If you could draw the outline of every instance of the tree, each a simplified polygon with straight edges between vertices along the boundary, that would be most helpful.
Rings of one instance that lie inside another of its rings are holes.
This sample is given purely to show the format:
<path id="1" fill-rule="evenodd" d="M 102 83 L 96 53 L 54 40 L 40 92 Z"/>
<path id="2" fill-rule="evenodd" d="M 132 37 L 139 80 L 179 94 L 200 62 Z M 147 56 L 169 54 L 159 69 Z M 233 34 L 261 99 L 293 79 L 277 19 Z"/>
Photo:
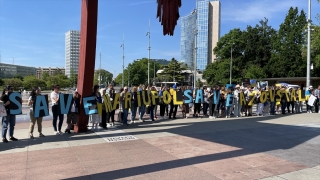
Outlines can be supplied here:
<path id="1" fill-rule="evenodd" d="M 3 78 L 2 80 L 0 77 L 0 86 L 3 86 L 4 84 Z"/>
<path id="2" fill-rule="evenodd" d="M 199 77 L 198 80 L 196 82 L 196 86 L 198 87 L 202 87 L 203 85 L 203 83 L 200 79 Z"/>
<path id="3" fill-rule="evenodd" d="M 95 71 L 94 76 L 94 84 L 99 84 L 99 80 L 98 82 L 99 77 L 99 73 L 100 73 L 101 79 L 100 83 L 104 85 L 108 85 L 107 84 L 112 82 L 113 74 L 106 70 L 103 69 L 99 70 L 99 69 Z"/>
<path id="4" fill-rule="evenodd" d="M 280 26 L 280 28 L 277 34 L 273 39 L 273 50 L 272 54 L 271 59 L 267 67 L 267 74 L 272 77 L 301 77 L 305 76 L 306 72 L 306 67 L 301 65 L 306 63 L 304 59 L 303 61 L 302 54 L 302 48 L 305 41 L 303 33 L 307 24 L 306 16 L 303 10 L 299 13 L 298 8 L 293 8 L 291 7 L 284 21 Z"/>
<path id="5" fill-rule="evenodd" d="M 13 78 L 16 78 L 21 80 L 22 82 L 24 79 L 21 75 L 17 74 L 16 75 L 15 74 Z"/>
<path id="6" fill-rule="evenodd" d="M 134 85 L 147 84 L 148 82 L 148 60 L 147 58 L 143 58 L 139 60 L 135 60 L 133 63 L 129 63 L 125 70 L 124 71 L 124 83 L 125 87 L 128 83 L 128 79 L 131 87 L 131 85 Z M 153 60 L 150 60 L 150 67 L 149 71 L 150 79 L 150 84 L 152 84 L 152 82 L 157 80 L 157 76 L 156 73 L 161 67 L 161 65 L 157 62 Z M 115 79 L 115 83 L 122 85 L 122 73 L 120 73 Z M 155 80 L 154 78 L 155 75 Z"/>
<path id="7" fill-rule="evenodd" d="M 64 88 L 69 87 L 70 83 L 70 81 L 66 75 L 62 74 L 56 74 L 58 75 L 53 75 L 48 78 L 48 81 L 46 81 L 47 86 L 51 88 L 52 87 L 56 84 L 59 84 L 61 88 Z"/>
<path id="8" fill-rule="evenodd" d="M 47 81 L 48 81 L 48 80 L 50 76 L 47 72 L 43 72 L 42 76 L 42 80 Z"/>
<path id="9" fill-rule="evenodd" d="M 30 89 L 33 89 L 34 87 L 38 87 L 45 88 L 47 85 L 45 81 L 41 79 L 36 78 L 34 75 L 30 75 L 25 77 L 24 78 L 23 84 L 24 88 L 32 90 Z"/>
<path id="10" fill-rule="evenodd" d="M 78 78 L 78 74 L 74 73 L 72 68 L 71 71 L 71 72 L 69 80 L 69 87 L 76 87 L 77 85 Z"/>
<path id="11" fill-rule="evenodd" d="M 207 80 L 208 85 L 222 84 L 229 83 L 230 72 L 231 52 L 232 48 L 232 75 L 233 73 L 232 80 L 237 82 L 243 78 L 245 74 L 244 70 L 248 62 L 244 58 L 244 53 L 246 45 L 244 39 L 244 32 L 239 29 L 233 29 L 226 34 L 222 37 L 220 39 L 213 51 L 216 56 L 219 57 L 217 61 L 213 63 L 207 65 L 205 70 L 203 72 L 203 78 Z"/>
<path id="12" fill-rule="evenodd" d="M 3 82 L 4 80 L 4 84 L 5 86 L 9 85 L 13 87 L 14 89 L 18 89 L 22 88 L 23 85 L 21 80 L 17 78 L 13 78 L 9 79 L 4 79 Z"/>
<path id="13" fill-rule="evenodd" d="M 160 76 L 164 79 L 163 80 L 171 82 L 184 82 L 185 80 L 185 76 L 184 76 L 182 71 L 185 70 L 186 70 L 186 66 L 184 66 L 184 63 L 181 63 L 176 60 L 177 59 L 172 58 L 170 64 L 169 62 L 168 66 L 164 67 L 163 71 Z"/>

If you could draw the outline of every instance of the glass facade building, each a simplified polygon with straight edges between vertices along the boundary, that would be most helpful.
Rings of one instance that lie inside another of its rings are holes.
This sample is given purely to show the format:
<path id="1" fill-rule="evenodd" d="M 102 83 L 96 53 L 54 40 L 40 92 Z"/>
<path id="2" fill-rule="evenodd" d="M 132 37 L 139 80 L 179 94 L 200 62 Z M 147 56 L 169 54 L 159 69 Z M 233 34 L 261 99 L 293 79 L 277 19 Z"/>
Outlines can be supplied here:
<path id="1" fill-rule="evenodd" d="M 80 49 L 80 31 L 73 30 L 69 30 L 65 35 L 65 75 L 69 77 L 72 73 L 77 74 L 78 74 L 79 57 Z"/>
<path id="2" fill-rule="evenodd" d="M 215 57 L 213 53 L 213 49 L 218 41 L 220 36 L 220 0 L 196 0 L 196 10 L 189 15 L 181 18 L 181 61 L 184 62 L 193 69 L 194 56 L 196 56 L 196 63 L 197 69 L 201 70 L 201 71 L 205 69 L 208 63 L 214 62 Z M 195 31 L 197 32 L 197 37 L 195 41 Z M 197 48 L 196 55 L 195 55 L 195 48 Z M 194 46 L 196 41 L 196 47 Z"/>
<path id="3" fill-rule="evenodd" d="M 181 62 L 185 63 L 189 68 L 194 69 L 193 67 L 194 65 L 194 58 L 195 38 L 195 32 L 197 28 L 196 26 L 197 24 L 196 19 L 197 21 L 197 14 L 195 9 L 190 15 L 185 16 L 181 18 L 181 41 L 180 46 L 181 54 Z"/>

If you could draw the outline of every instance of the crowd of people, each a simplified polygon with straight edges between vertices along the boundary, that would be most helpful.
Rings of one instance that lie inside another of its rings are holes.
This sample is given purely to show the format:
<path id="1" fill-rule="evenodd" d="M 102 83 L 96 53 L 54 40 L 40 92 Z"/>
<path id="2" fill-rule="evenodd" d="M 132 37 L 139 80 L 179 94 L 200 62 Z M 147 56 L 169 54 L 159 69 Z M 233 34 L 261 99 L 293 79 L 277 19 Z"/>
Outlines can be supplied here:
<path id="1" fill-rule="evenodd" d="M 124 125 L 128 125 L 137 121 L 145 121 L 144 115 L 148 114 L 151 121 L 158 119 L 177 119 L 177 110 L 180 109 L 182 113 L 181 118 L 195 117 L 220 118 L 240 117 L 253 115 L 253 104 L 248 103 L 253 98 L 257 108 L 256 113 L 257 116 L 265 116 L 278 114 L 295 113 L 302 113 L 303 106 L 306 105 L 307 113 L 320 112 L 318 105 L 320 94 L 320 86 L 315 91 L 311 85 L 308 89 L 308 94 L 315 96 L 317 98 L 311 106 L 308 101 L 304 102 L 298 101 L 298 91 L 291 91 L 294 87 L 275 86 L 260 88 L 248 86 L 244 87 L 237 84 L 234 89 L 217 86 L 208 87 L 206 86 L 193 88 L 189 86 L 180 86 L 174 85 L 171 87 L 163 86 L 159 88 L 152 86 L 144 86 L 146 85 L 135 86 L 130 89 L 127 86 L 120 89 L 120 96 L 119 103 L 111 112 L 106 112 L 104 105 L 104 100 L 103 96 L 108 96 L 113 105 L 116 97 L 116 91 L 111 83 L 107 88 L 100 89 L 98 85 L 93 86 L 92 95 L 98 103 L 102 104 L 102 114 L 93 114 L 89 116 L 89 121 L 92 125 L 90 130 L 95 131 L 101 128 L 108 129 L 106 127 L 115 126 L 115 119 Z M 14 141 L 19 140 L 13 136 L 16 119 L 16 115 L 10 114 L 10 103 L 8 94 L 13 91 L 13 86 L 7 86 L 3 92 L 1 97 L 1 101 L 6 110 L 6 116 L 2 117 L 2 142 L 8 142 L 6 136 L 9 129 L 9 140 Z M 55 85 L 50 95 L 52 107 L 51 107 L 53 118 L 52 123 L 54 134 L 58 135 L 62 134 L 62 128 L 64 116 L 59 110 L 58 101 L 59 103 L 60 85 Z M 34 137 L 33 133 L 35 124 L 37 124 L 39 137 L 45 137 L 42 133 L 42 117 L 34 118 L 33 105 L 37 95 L 41 95 L 40 88 L 36 87 L 32 91 L 28 100 L 28 106 L 30 106 L 30 121 L 29 136 L 32 140 Z M 80 105 L 80 101 L 78 92 L 74 90 L 71 105 L 71 111 L 67 115 L 67 125 L 64 133 L 70 133 L 73 126 L 78 120 Z M 191 90 L 193 93 L 193 101 L 189 103 L 184 103 L 180 105 L 173 104 L 173 100 L 168 104 L 165 103 L 163 97 L 164 91 L 168 91 L 172 97 L 175 91 L 181 91 L 183 95 L 185 90 Z M 268 97 L 267 102 L 260 102 L 260 96 L 263 91 L 269 92 L 269 90 L 281 90 L 288 93 L 291 98 L 292 94 L 297 97 L 297 101 L 289 101 L 284 94 L 280 96 L 274 93 L 274 97 L 281 100 L 272 102 Z M 159 104 L 155 105 L 151 104 L 146 106 L 143 102 L 138 108 L 138 97 L 137 92 L 147 90 L 149 98 L 151 99 L 151 94 L 157 91 L 159 100 Z M 202 90 L 203 102 L 195 101 L 198 90 Z M 130 106 L 125 106 L 126 96 L 127 91 L 131 93 Z M 242 105 L 239 100 L 241 91 L 243 92 L 247 103 Z M 232 103 L 226 102 L 229 94 L 233 95 Z M 215 103 L 213 96 L 219 90 L 219 96 Z M 118 116 L 115 115 L 118 110 Z M 60 123 L 57 124 L 58 118 Z M 301 87 L 296 87 L 297 90 Z M 158 112 L 158 106 L 160 111 Z"/>

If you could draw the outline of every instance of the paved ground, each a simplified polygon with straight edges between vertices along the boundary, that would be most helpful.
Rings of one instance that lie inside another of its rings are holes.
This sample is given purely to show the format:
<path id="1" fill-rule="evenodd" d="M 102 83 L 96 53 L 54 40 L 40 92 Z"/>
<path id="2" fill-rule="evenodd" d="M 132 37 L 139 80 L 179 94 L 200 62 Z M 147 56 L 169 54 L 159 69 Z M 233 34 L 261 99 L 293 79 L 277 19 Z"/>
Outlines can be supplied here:
<path id="1" fill-rule="evenodd" d="M 311 180 L 320 179 L 320 123 L 319 114 L 281 115 L 262 117 L 219 119 L 197 118 L 166 120 L 132 124 L 128 127 L 118 126 L 105 131 L 74 134 L 53 135 L 53 131 L 51 127 L 51 121 L 43 121 L 43 133 L 48 136 L 43 138 L 28 139 L 28 122 L 21 122 L 17 124 L 15 134 L 20 140 L 16 142 L 0 143 L 0 179 L 38 179 L 42 180 L 59 179 L 152 179 L 156 180 L 195 179 L 203 180 L 208 179 L 240 179 L 247 180 L 252 179 L 281 180 L 285 179 L 292 180 L 298 179 L 305 180 Z"/>

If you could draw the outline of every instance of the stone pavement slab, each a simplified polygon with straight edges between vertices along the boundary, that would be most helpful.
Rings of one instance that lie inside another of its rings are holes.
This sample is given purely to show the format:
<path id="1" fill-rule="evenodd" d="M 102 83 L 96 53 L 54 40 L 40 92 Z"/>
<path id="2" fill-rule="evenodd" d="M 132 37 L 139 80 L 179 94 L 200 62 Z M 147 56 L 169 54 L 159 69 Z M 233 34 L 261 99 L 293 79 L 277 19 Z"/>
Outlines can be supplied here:
<path id="1" fill-rule="evenodd" d="M 245 180 L 266 178 L 271 179 L 306 179 L 319 177 L 320 165 L 319 143 L 320 137 L 320 120 L 317 114 L 295 114 L 263 117 L 235 118 L 226 119 L 192 118 L 185 119 L 148 121 L 144 123 L 140 122 L 126 126 L 119 126 L 96 132 L 73 134 L 54 135 L 50 121 L 43 121 L 43 132 L 47 137 L 31 139 L 28 138 L 28 122 L 17 123 L 15 134 L 20 140 L 16 142 L 0 143 L 0 179 L 108 179 L 214 179 L 241 179 Z M 10 169 L 15 169 L 14 173 Z"/>

